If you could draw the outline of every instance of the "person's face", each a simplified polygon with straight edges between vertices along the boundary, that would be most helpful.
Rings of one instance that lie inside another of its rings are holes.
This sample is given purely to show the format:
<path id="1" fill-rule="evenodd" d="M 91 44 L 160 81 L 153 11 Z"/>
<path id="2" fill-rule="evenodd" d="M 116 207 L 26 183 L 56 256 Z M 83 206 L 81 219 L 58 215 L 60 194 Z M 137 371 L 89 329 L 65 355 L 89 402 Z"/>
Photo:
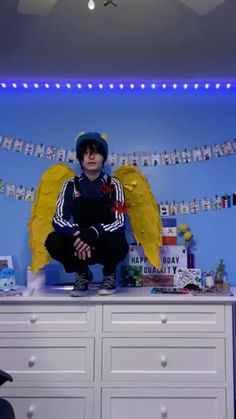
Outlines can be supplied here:
<path id="1" fill-rule="evenodd" d="M 97 172 L 102 170 L 104 157 L 95 150 L 93 151 L 89 151 L 91 150 L 87 149 L 84 154 L 82 162 L 82 166 L 85 171 L 92 172 Z"/>

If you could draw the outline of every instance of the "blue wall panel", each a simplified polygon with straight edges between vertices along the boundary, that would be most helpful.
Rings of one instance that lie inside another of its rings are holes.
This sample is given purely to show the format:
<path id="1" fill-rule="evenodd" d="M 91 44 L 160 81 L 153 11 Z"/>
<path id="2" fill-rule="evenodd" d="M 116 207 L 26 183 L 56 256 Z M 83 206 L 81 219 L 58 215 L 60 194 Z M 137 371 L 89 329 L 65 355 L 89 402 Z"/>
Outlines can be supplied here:
<path id="1" fill-rule="evenodd" d="M 42 142 L 46 145 L 69 148 L 73 147 L 76 134 L 82 130 L 93 130 L 104 131 L 109 134 L 110 151 L 118 152 L 147 151 L 181 150 L 186 147 L 191 148 L 195 146 L 212 145 L 235 137 L 236 94 L 232 92 L 164 92 L 138 93 L 112 92 L 108 93 L 96 92 L 19 92 L 0 91 L 0 134 L 21 137 L 24 141 L 31 140 L 34 144 Z M 228 193 L 236 192 L 236 152 L 232 155 L 208 161 L 185 164 L 142 168 L 158 201 L 189 200 Z M 203 270 L 211 270 L 215 268 L 220 258 L 224 259 L 229 280 L 236 285 L 235 242 L 236 225 L 235 221 L 236 207 L 224 210 L 185 216 L 178 216 L 178 222 L 186 222 L 191 228 L 196 242 L 195 249 L 196 265 Z M 30 213 L 30 204 L 0 194 L 1 219 L 0 217 L 1 234 L 0 255 L 12 255 L 18 283 L 24 283 L 26 279 L 26 271 L 30 258 L 30 253 L 27 243 L 27 223 Z M 0 146 L 0 178 L 18 185 L 35 186 L 43 170 L 53 162 L 44 158 L 40 159 L 4 150 Z M 52 264 L 49 271 L 58 275 L 61 281 L 64 277 L 56 264 Z"/>

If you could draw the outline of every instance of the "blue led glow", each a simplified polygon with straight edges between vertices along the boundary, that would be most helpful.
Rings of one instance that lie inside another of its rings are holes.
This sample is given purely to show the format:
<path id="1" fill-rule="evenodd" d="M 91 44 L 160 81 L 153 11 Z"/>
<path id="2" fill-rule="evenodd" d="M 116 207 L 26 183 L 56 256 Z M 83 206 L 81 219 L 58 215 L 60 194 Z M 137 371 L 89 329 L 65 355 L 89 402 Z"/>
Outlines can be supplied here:
<path id="1" fill-rule="evenodd" d="M 2 89 L 15 90 L 25 89 L 32 90 L 72 90 L 74 89 L 86 91 L 99 91 L 106 90 L 115 91 L 119 90 L 132 91 L 146 91 L 150 90 L 159 92 L 164 91 L 176 91 L 174 90 L 183 91 L 211 91 L 236 90 L 236 81 L 232 80 L 232 81 L 181 81 L 177 80 L 173 82 L 169 81 L 160 81 L 155 82 L 145 81 L 139 82 L 136 80 L 132 82 L 128 81 L 121 82 L 117 81 L 116 82 L 108 81 L 110 82 L 100 81 L 102 82 L 94 81 L 83 81 L 79 82 L 71 81 L 66 82 L 58 80 L 53 82 L 37 81 L 18 81 L 16 80 L 12 81 L 0 81 L 0 92 Z"/>

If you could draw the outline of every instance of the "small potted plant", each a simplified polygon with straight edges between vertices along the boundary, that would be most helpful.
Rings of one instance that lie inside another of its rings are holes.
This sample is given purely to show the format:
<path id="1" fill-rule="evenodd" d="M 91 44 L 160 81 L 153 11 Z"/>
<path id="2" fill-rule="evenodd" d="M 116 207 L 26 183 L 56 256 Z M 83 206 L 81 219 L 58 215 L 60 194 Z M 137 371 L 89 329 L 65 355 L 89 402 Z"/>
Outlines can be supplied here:
<path id="1" fill-rule="evenodd" d="M 223 288 L 224 276 L 224 270 L 225 266 L 223 262 L 223 258 L 222 260 L 221 258 L 218 264 L 216 269 L 214 278 L 215 284 L 215 288 L 217 289 L 221 289 Z"/>

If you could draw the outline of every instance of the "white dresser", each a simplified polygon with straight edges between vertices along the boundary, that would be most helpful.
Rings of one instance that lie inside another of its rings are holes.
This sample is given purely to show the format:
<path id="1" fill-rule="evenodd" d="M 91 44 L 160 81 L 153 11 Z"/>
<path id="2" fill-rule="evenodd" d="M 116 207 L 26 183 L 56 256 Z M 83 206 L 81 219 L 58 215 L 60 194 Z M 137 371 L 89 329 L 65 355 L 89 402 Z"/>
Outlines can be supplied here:
<path id="1" fill-rule="evenodd" d="M 233 364 L 233 310 L 236 297 L 211 297 L 152 295 L 149 288 L 124 289 L 113 296 L 100 297 L 95 294 L 84 298 L 70 298 L 67 292 L 50 293 L 28 297 L 5 297 L 0 299 L 0 368 L 5 370 L 13 376 L 14 381 L 0 388 L 0 395 L 8 399 L 14 407 L 17 419 L 222 419 L 234 419 Z"/>

